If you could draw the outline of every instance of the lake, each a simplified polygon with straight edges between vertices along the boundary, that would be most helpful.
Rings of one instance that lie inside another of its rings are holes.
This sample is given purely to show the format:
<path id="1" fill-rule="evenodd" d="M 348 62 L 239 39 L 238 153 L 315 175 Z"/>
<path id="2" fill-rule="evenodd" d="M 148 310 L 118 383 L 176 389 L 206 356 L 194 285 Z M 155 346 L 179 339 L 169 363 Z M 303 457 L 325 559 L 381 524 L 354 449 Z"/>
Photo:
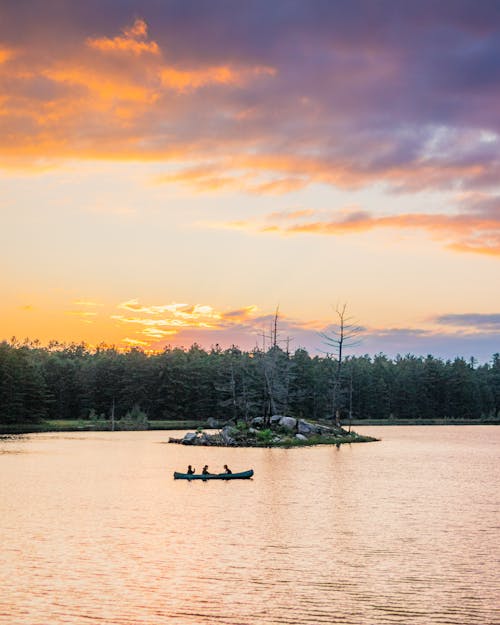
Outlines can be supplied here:
<path id="1" fill-rule="evenodd" d="M 156 625 L 353 624 L 484 625 L 500 623 L 499 510 L 499 426 L 356 427 L 357 432 L 382 438 L 381 442 L 296 449 L 241 449 L 190 447 L 164 443 L 175 433 L 162 431 L 33 434 L 0 439 L 0 588 L 0 623 L 7 625 Z M 255 469 L 252 481 L 173 481 L 173 471 L 206 464 L 216 472 L 226 463 L 235 471 Z"/>

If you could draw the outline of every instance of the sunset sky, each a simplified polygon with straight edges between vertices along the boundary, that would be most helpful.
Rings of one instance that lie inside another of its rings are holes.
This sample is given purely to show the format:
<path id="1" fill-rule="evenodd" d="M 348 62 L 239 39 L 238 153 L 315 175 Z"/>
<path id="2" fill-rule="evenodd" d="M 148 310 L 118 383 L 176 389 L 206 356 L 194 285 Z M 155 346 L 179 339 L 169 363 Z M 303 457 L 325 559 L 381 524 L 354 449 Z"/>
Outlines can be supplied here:
<path id="1" fill-rule="evenodd" d="M 416 354 L 487 359 L 500 348 L 500 5 L 499 0 L 384 1 L 338 0 L 149 0 L 17 1 L 0 3 L 0 268 L 2 279 L 0 338 L 80 341 L 159 349 L 166 345 L 215 344 L 252 348 L 268 330 L 275 308 L 279 305 L 281 338 L 291 337 L 291 348 L 324 349 L 319 333 L 335 320 L 335 306 L 345 303 L 364 332 L 356 353 Z"/>

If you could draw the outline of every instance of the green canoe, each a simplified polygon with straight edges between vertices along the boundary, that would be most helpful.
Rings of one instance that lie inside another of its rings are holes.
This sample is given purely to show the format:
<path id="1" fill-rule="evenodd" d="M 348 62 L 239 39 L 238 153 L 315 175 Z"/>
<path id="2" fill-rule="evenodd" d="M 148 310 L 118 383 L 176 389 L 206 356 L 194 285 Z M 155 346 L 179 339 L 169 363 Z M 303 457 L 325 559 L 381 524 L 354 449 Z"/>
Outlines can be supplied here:
<path id="1" fill-rule="evenodd" d="M 212 474 L 190 474 L 178 472 L 174 472 L 174 479 L 183 479 L 192 480 L 196 479 L 201 480 L 221 479 L 225 480 L 232 479 L 247 479 L 252 477 L 254 473 L 252 469 L 247 471 L 236 473 L 226 474 L 228 473 Z"/>

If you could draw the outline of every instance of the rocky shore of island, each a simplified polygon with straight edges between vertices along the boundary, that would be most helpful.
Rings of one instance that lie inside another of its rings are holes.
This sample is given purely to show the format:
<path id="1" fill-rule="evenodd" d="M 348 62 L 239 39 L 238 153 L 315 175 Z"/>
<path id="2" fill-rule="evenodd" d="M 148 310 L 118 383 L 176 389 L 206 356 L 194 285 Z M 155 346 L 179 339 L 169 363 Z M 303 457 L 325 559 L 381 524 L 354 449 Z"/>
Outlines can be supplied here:
<path id="1" fill-rule="evenodd" d="M 168 442 L 186 445 L 234 447 L 292 447 L 325 444 L 333 444 L 338 445 L 346 443 L 377 441 L 374 437 L 363 436 L 337 425 L 314 422 L 283 415 L 273 415 L 269 420 L 259 417 L 255 418 L 248 423 L 243 421 L 227 424 L 221 427 L 215 420 L 211 420 L 208 425 L 212 429 L 217 429 L 216 433 L 199 428 L 193 432 L 188 432 L 181 438 L 170 437 Z"/>

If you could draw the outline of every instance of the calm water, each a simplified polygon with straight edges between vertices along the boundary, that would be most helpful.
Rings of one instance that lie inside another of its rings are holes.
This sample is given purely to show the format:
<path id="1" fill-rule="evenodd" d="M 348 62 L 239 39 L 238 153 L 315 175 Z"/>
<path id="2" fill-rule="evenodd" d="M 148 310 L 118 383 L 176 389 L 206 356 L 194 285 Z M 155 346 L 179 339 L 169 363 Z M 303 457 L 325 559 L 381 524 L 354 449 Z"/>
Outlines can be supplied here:
<path id="1" fill-rule="evenodd" d="M 5 625 L 80 625 L 331 624 L 499 624 L 499 461 L 500 427 L 474 427 L 411 427 L 357 428 L 361 432 L 384 438 L 377 443 L 289 450 L 196 448 L 164 444 L 170 432 L 39 434 L 0 440 L 0 589 L 0 624 Z M 217 470 L 226 462 L 235 470 L 255 469 L 254 480 L 227 482 L 199 482 L 173 481 L 172 472 L 191 463 Z"/>

